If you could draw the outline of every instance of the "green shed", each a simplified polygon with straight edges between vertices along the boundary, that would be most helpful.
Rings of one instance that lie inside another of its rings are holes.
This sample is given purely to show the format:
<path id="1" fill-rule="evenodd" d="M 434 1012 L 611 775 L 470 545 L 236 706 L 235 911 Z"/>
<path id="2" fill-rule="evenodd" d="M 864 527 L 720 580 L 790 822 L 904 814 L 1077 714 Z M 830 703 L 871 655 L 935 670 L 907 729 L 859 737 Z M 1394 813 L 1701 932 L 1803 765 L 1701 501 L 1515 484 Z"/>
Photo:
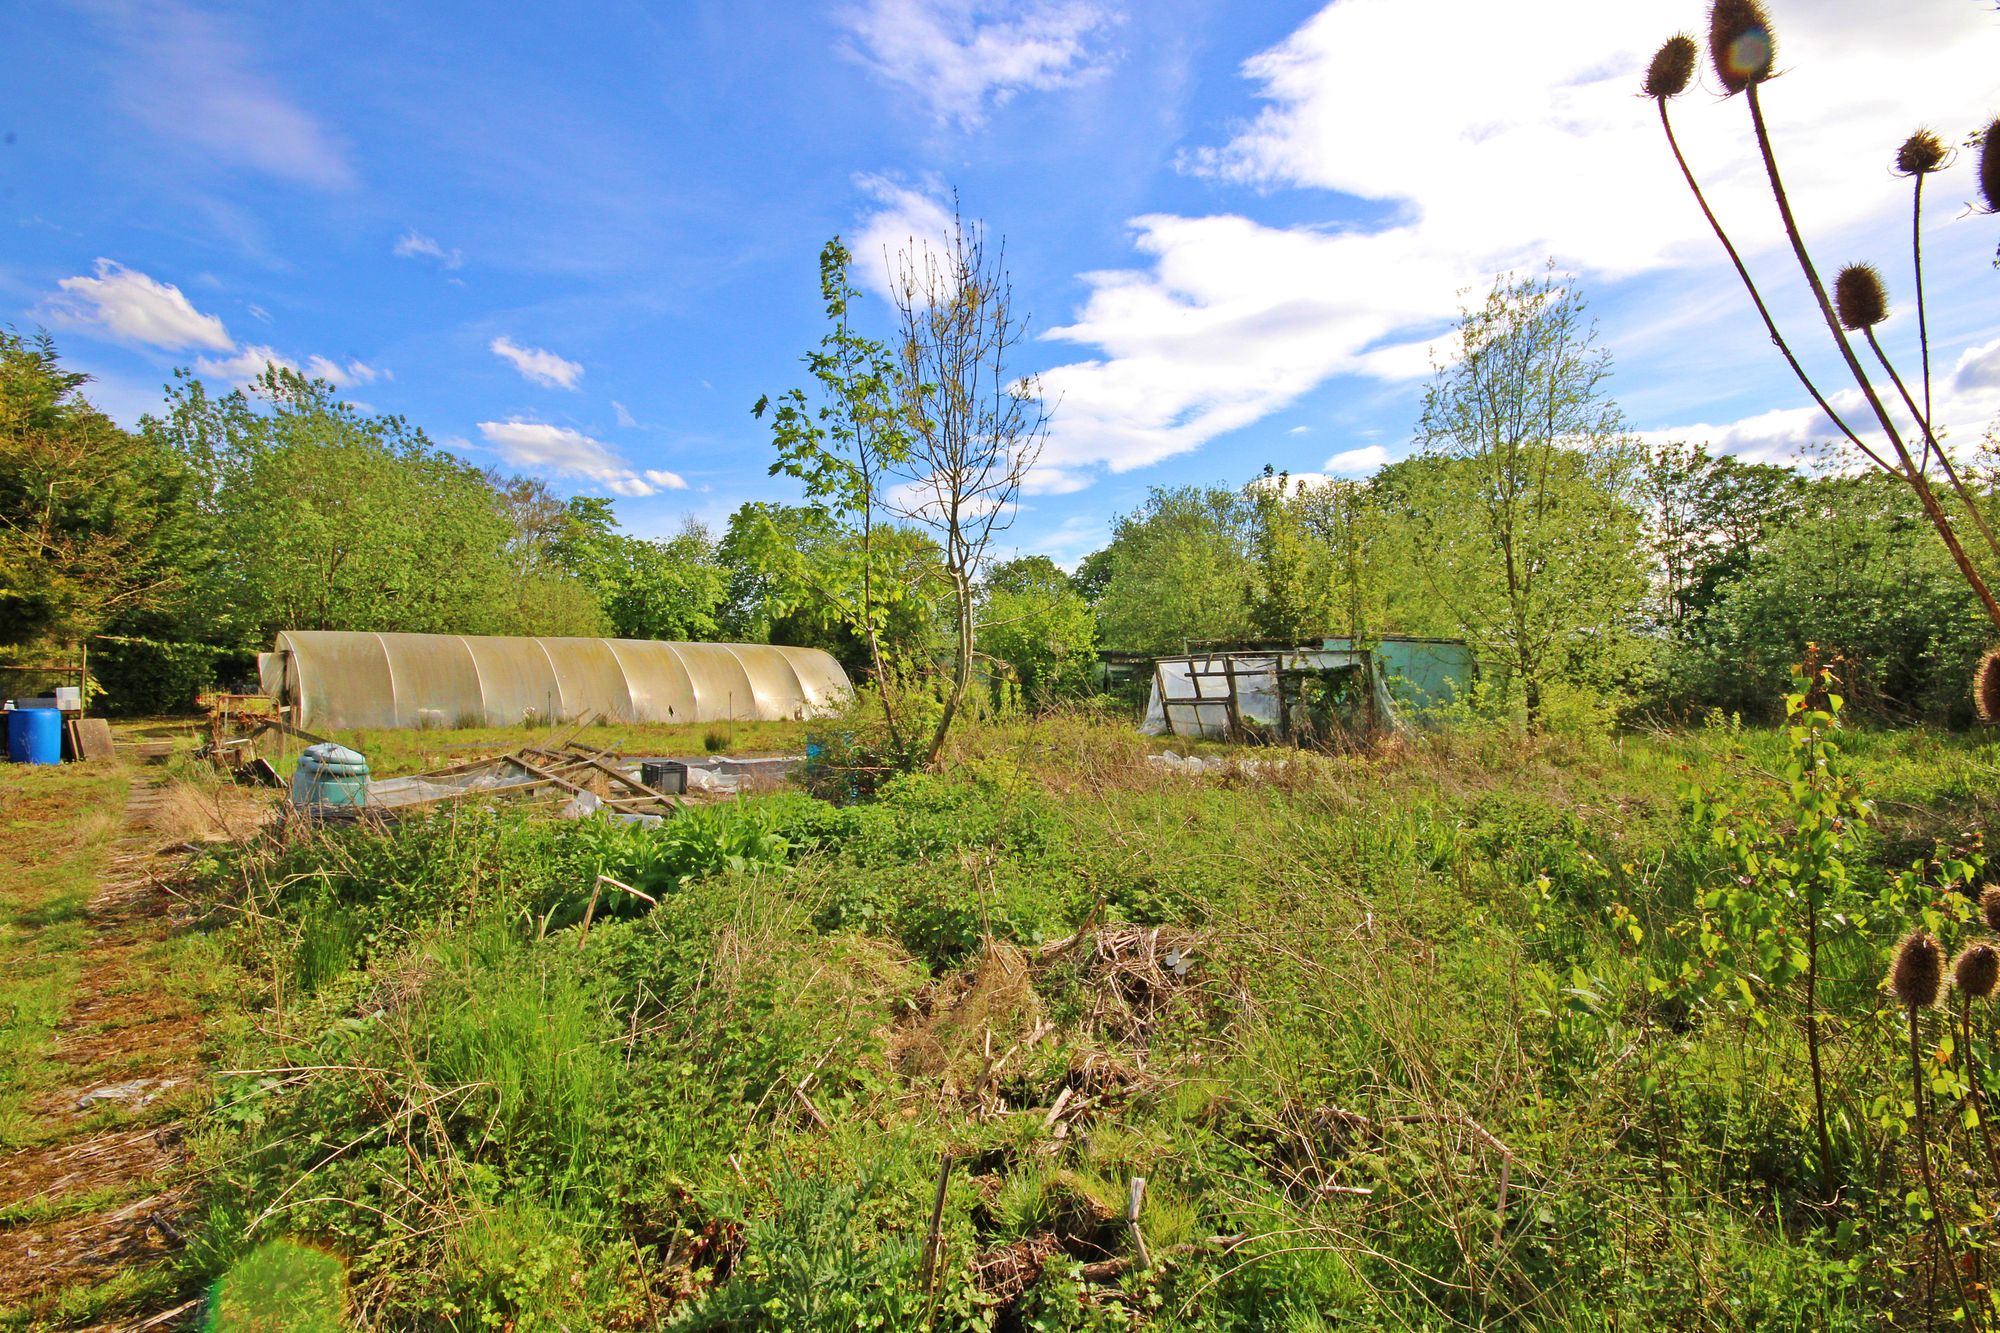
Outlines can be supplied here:
<path id="1" fill-rule="evenodd" d="M 1399 636 L 1357 641 L 1350 636 L 1325 638 L 1322 647 L 1334 651 L 1354 651 L 1358 646 L 1371 648 L 1384 681 L 1399 710 L 1417 722 L 1462 696 L 1477 678 L 1477 666 L 1470 647 L 1462 640 Z"/>

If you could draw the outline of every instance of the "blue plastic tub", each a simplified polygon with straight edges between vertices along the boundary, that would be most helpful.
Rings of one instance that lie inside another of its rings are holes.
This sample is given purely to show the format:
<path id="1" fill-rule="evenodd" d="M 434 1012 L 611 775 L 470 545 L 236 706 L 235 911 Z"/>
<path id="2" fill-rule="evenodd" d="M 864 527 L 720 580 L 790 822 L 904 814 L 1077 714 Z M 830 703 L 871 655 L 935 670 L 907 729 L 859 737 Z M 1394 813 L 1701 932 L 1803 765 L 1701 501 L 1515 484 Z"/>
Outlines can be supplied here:
<path id="1" fill-rule="evenodd" d="M 309 746 L 302 754 L 291 784 L 290 801 L 293 806 L 302 809 L 343 812 L 364 808 L 367 803 L 369 772 L 367 761 L 360 753 L 333 743 Z"/>
<path id="2" fill-rule="evenodd" d="M 62 739 L 61 714 L 58 709 L 14 709 L 7 714 L 7 744 L 9 760 L 19 763 L 56 765 L 61 762 Z"/>

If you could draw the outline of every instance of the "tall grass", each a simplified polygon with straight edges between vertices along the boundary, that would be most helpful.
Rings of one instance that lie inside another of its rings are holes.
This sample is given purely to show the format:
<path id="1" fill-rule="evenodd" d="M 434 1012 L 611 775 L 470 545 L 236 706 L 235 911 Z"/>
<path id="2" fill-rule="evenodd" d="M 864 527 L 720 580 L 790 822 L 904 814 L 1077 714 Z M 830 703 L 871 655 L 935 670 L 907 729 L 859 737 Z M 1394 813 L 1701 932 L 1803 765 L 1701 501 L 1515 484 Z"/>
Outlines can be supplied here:
<path id="1" fill-rule="evenodd" d="M 273 843 L 219 863 L 199 892 L 239 913 L 246 978 L 291 977 L 286 1022 L 243 1031 L 234 1067 L 270 1071 L 224 1091 L 206 1141 L 212 1236 L 300 1235 L 348 1259 L 356 1306 L 380 1327 L 433 1326 L 471 1316 L 517 1327 L 968 1328 L 1547 1328 L 1622 1327 L 1861 1328 L 1940 1300 L 1904 1201 L 1914 1169 L 1872 1107 L 1907 1075 L 1907 1047 L 1882 1041 L 1879 945 L 1906 924 L 1881 917 L 1830 943 L 1821 964 L 1828 1124 L 1838 1204 L 1821 1204 L 1804 1041 L 1792 992 L 1773 989 L 1754 1012 L 1718 993 L 1700 931 L 1703 895 L 1738 869 L 1681 800 L 1690 777 L 1718 791 L 1782 764 L 1784 736 L 1729 730 L 1586 745 L 1491 732 L 1189 778 L 1147 762 L 1150 745 L 1118 725 L 1074 718 L 969 730 L 946 775 L 894 778 L 869 800 L 835 807 L 794 793 L 745 801 L 658 834 L 466 811 L 394 830 Z M 1991 824 L 1981 782 L 1995 748 L 1961 738 L 1855 737 L 1849 755 L 1884 817 L 1848 847 L 1857 893 L 1887 891 L 1903 848 Z M 580 927 L 596 873 L 654 885 L 658 902 Z M 935 1291 L 916 1287 L 940 1153 L 948 1159 Z M 1122 1213 L 1135 1176 L 1149 1181 L 1142 1224 L 1157 1263 L 1138 1267 Z"/>

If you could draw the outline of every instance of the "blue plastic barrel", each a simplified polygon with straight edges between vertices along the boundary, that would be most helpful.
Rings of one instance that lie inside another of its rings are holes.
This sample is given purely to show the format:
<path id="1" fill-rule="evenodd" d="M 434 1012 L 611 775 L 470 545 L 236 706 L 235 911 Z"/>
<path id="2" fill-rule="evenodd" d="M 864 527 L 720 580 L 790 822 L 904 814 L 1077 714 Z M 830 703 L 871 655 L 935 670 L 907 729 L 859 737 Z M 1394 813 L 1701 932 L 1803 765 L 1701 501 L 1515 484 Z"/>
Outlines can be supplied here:
<path id="1" fill-rule="evenodd" d="M 61 714 L 58 709 L 14 709 L 7 714 L 7 742 L 9 760 L 19 763 L 55 765 L 61 763 Z"/>
<path id="2" fill-rule="evenodd" d="M 297 808 L 324 809 L 335 807 L 358 809 L 366 805 L 370 771 L 365 757 L 356 751 L 330 743 L 310 746 L 303 752 L 294 774 L 290 791 L 290 803 Z"/>

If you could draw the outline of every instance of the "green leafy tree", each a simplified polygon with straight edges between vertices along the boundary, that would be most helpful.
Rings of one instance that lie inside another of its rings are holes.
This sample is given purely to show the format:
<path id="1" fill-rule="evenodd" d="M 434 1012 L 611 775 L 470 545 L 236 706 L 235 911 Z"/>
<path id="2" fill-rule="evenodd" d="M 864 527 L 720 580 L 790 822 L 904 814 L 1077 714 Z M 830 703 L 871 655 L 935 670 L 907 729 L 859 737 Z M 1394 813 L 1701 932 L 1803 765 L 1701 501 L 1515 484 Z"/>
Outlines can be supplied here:
<path id="1" fill-rule="evenodd" d="M 777 540 L 779 528 L 761 522 L 770 512 L 759 507 L 748 511 L 741 542 L 783 597 L 801 590 L 820 599 L 823 617 L 853 633 L 865 644 L 891 748 L 900 758 L 911 754 L 914 741 L 906 735 L 897 705 L 906 680 L 926 663 L 893 655 L 885 642 L 885 624 L 911 590 L 878 584 L 877 534 L 886 478 L 910 458 L 911 439 L 906 416 L 893 398 L 898 366 L 885 345 L 858 332 L 851 323 L 852 306 L 862 297 L 850 278 L 852 255 L 837 236 L 823 248 L 820 259 L 822 296 L 829 328 L 819 347 L 804 359 L 817 388 L 816 398 L 800 388 L 788 391 L 773 404 L 763 396 L 752 410 L 760 418 L 770 409 L 777 456 L 769 473 L 799 479 L 811 504 L 826 513 L 835 529 L 852 532 L 852 541 L 822 545 L 823 556 L 852 547 L 851 562 L 839 568 L 809 568 L 799 554 L 786 555 Z"/>
<path id="2" fill-rule="evenodd" d="M 730 586 L 725 618 L 737 638 L 824 648 L 852 671 L 869 666 L 878 654 L 906 679 L 917 674 L 911 664 L 930 662 L 942 649 L 945 584 L 936 545 L 908 528 L 876 527 L 869 537 L 864 561 L 862 535 L 823 508 L 759 503 L 744 504 L 731 518 L 720 546 L 721 561 L 729 572 Z M 872 646 L 850 610 L 866 598 L 874 599 L 876 634 Z"/>
<path id="3" fill-rule="evenodd" d="M 1121 651 L 1158 653 L 1183 651 L 1190 642 L 1238 640 L 1249 635 L 1251 624 L 1246 594 L 1255 576 L 1251 555 L 1252 513 L 1242 494 L 1222 487 L 1153 488 L 1141 509 L 1114 521 L 1112 542 L 1085 566 L 1109 566 L 1096 607 L 1104 646 Z"/>
<path id="4" fill-rule="evenodd" d="M 1962 723 L 1971 718 L 1963 683 L 1991 635 L 1989 623 L 1908 488 L 1890 478 L 1864 474 L 1797 480 L 1797 501 L 1742 555 L 1740 572 L 1715 583 L 1675 639 L 1668 682 L 1674 699 L 1760 715 L 1773 685 L 1816 643 L 1834 663 L 1851 709 L 1880 716 Z"/>
<path id="5" fill-rule="evenodd" d="M 985 578 L 979 606 L 978 650 L 1012 668 L 1027 700 L 1037 708 L 1087 691 L 1096 648 L 1096 623 L 1090 607 L 1066 574 L 1045 556 L 1025 556 L 997 565 Z"/>
<path id="6" fill-rule="evenodd" d="M 178 458 L 148 438 L 126 432 L 92 406 L 82 394 L 89 376 L 65 370 L 47 335 L 29 339 L 0 328 L 0 645 L 84 642 L 114 622 L 160 605 L 183 582 L 188 558 L 187 476 Z"/>
<path id="7" fill-rule="evenodd" d="M 1741 575 L 1768 532 L 1796 514 L 1804 494 L 1803 479 L 1793 469 L 1777 465 L 1747 463 L 1726 455 L 1710 455 L 1704 446 L 1673 442 L 1646 450 L 1635 476 L 1634 499 L 1644 517 L 1646 544 L 1656 572 L 1654 620 L 1665 627 L 1682 627 L 1712 605 L 1719 589 Z"/>
<path id="8" fill-rule="evenodd" d="M 729 591 L 729 575 L 722 565 L 716 543 L 706 528 L 691 519 L 673 538 L 660 542 L 621 533 L 609 500 L 601 497 L 573 497 L 567 505 L 567 526 L 553 542 L 554 559 L 594 591 L 613 635 L 624 638 L 693 641 L 715 640 L 719 635 Z"/>
<path id="9" fill-rule="evenodd" d="M 597 589 L 565 566 L 561 554 L 564 541 L 571 533 L 572 520 L 568 506 L 543 480 L 527 477 L 510 477 L 489 471 L 485 477 L 512 529 L 504 554 L 509 584 L 505 608 L 495 632 L 526 635 L 594 637 L 614 632 Z"/>
<path id="10" fill-rule="evenodd" d="M 1254 573 L 1248 589 L 1250 625 L 1259 637 L 1297 643 L 1326 634 L 1334 626 L 1337 576 L 1334 550 L 1310 521 L 1308 493 L 1313 489 L 1269 468 L 1246 490 L 1252 516 L 1251 545 Z"/>
<path id="11" fill-rule="evenodd" d="M 355 629 L 420 632 L 486 632 L 504 617 L 507 580 L 505 552 L 514 530 L 481 471 L 440 450 L 399 416 L 368 416 L 338 399 L 331 385 L 273 366 L 248 389 L 213 397 L 199 380 L 183 376 L 170 388 L 167 415 L 142 423 L 148 438 L 176 453 L 197 477 L 202 540 L 211 556 L 188 584 L 190 595 L 179 610 L 186 637 L 247 649 L 279 629 Z"/>
<path id="12" fill-rule="evenodd" d="M 1403 512 L 1415 539 L 1411 550 L 1435 599 L 1450 612 L 1477 651 L 1518 693 L 1531 726 L 1541 724 L 1552 683 L 1584 691 L 1600 689 L 1627 663 L 1634 647 L 1629 631 L 1645 590 L 1638 515 L 1624 497 L 1633 459 L 1617 406 L 1607 394 L 1610 355 L 1597 347 L 1574 284 L 1550 277 L 1499 279 L 1481 306 L 1462 312 L 1455 356 L 1435 370 L 1417 430 L 1423 454 L 1399 476 Z"/>

